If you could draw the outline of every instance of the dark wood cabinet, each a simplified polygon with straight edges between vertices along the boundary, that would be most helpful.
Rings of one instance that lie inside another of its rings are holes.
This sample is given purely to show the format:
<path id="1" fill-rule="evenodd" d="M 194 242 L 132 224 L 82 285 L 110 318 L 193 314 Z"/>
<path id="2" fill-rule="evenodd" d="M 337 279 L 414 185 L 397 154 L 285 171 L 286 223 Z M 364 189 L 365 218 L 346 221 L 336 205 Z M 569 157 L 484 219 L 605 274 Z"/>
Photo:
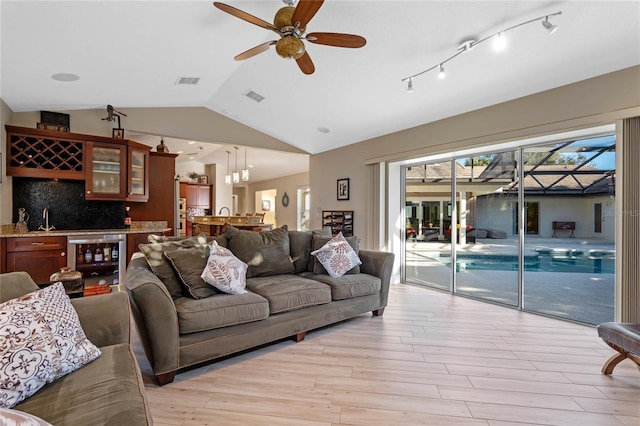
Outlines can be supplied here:
<path id="1" fill-rule="evenodd" d="M 211 191 L 212 185 L 208 184 L 195 184 L 184 182 L 180 182 L 180 197 L 186 198 L 186 208 L 196 208 L 211 209 Z"/>
<path id="2" fill-rule="evenodd" d="M 86 184 L 85 198 L 91 200 L 120 200 L 136 202 L 146 202 L 149 198 L 149 154 L 151 147 L 134 141 L 41 129 L 35 129 L 6 125 L 7 137 L 7 176 L 20 176 L 36 178 L 84 180 Z"/>
<path id="3" fill-rule="evenodd" d="M 150 175 L 148 192 L 150 201 L 146 203 L 137 203 L 131 205 L 131 215 L 134 221 L 166 221 L 169 228 L 175 230 L 178 225 L 175 222 L 175 211 L 176 207 L 175 192 L 175 159 L 179 154 L 149 152 L 149 175 Z"/>
<path id="4" fill-rule="evenodd" d="M 49 236 L 45 237 L 32 237 L 6 238 L 6 272 L 23 271 L 28 272 L 37 284 L 48 284 L 51 274 L 60 270 L 60 268 L 67 266 L 66 237 L 54 236 Z"/>

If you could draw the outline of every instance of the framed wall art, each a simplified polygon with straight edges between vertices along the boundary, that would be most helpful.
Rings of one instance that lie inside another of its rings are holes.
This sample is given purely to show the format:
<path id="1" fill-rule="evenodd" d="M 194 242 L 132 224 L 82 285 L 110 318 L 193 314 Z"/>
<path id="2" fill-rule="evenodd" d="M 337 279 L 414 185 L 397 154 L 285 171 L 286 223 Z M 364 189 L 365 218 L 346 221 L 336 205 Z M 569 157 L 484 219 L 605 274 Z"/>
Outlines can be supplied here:
<path id="1" fill-rule="evenodd" d="M 112 137 L 116 139 L 124 139 L 124 129 L 120 128 L 113 128 Z"/>
<path id="2" fill-rule="evenodd" d="M 337 182 L 337 200 L 349 200 L 349 193 L 350 179 L 348 178 L 344 178 L 342 179 L 338 179 Z"/>

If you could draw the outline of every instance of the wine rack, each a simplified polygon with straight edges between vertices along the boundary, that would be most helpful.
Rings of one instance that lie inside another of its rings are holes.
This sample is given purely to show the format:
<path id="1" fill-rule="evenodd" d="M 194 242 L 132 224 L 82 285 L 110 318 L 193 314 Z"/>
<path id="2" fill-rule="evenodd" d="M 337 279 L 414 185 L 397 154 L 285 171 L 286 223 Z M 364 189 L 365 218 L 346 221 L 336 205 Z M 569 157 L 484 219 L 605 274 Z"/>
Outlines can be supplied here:
<path id="1" fill-rule="evenodd" d="M 84 179 L 85 175 L 83 154 L 84 142 L 79 140 L 66 139 L 61 137 L 51 136 L 42 136 L 13 133 L 8 133 L 8 149 L 7 175 L 37 177 L 45 178 L 54 177 L 70 179 Z"/>
<path id="2" fill-rule="evenodd" d="M 327 227 L 331 229 L 332 235 L 336 235 L 341 231 L 344 237 L 348 237 L 353 236 L 353 221 L 354 211 L 339 211 L 331 210 L 331 211 L 322 211 L 323 227 Z"/>

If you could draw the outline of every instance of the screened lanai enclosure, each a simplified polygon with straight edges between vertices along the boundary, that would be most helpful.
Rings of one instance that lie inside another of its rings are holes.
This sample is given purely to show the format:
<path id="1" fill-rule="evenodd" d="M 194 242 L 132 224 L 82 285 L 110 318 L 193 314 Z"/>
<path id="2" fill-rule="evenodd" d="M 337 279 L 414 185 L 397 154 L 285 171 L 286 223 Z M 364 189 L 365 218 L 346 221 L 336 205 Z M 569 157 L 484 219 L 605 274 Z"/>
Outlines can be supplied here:
<path id="1" fill-rule="evenodd" d="M 403 272 L 405 281 L 569 320 L 591 324 L 614 320 L 615 252 L 615 134 L 584 139 L 559 141 L 519 147 L 510 150 L 422 163 L 405 168 L 405 247 Z"/>

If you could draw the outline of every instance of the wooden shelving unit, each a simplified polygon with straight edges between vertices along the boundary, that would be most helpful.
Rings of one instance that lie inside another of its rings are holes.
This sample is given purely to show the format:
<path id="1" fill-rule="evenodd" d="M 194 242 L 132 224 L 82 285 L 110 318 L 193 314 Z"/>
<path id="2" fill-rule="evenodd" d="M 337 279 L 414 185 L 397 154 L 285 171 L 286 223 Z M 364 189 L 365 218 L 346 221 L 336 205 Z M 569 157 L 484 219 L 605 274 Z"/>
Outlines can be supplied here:
<path id="1" fill-rule="evenodd" d="M 336 235 L 341 231 L 344 237 L 348 237 L 353 236 L 353 221 L 354 211 L 350 210 L 349 211 L 339 210 L 327 210 L 322 212 L 322 217 L 323 227 L 328 227 L 331 229 L 332 235 Z"/>

